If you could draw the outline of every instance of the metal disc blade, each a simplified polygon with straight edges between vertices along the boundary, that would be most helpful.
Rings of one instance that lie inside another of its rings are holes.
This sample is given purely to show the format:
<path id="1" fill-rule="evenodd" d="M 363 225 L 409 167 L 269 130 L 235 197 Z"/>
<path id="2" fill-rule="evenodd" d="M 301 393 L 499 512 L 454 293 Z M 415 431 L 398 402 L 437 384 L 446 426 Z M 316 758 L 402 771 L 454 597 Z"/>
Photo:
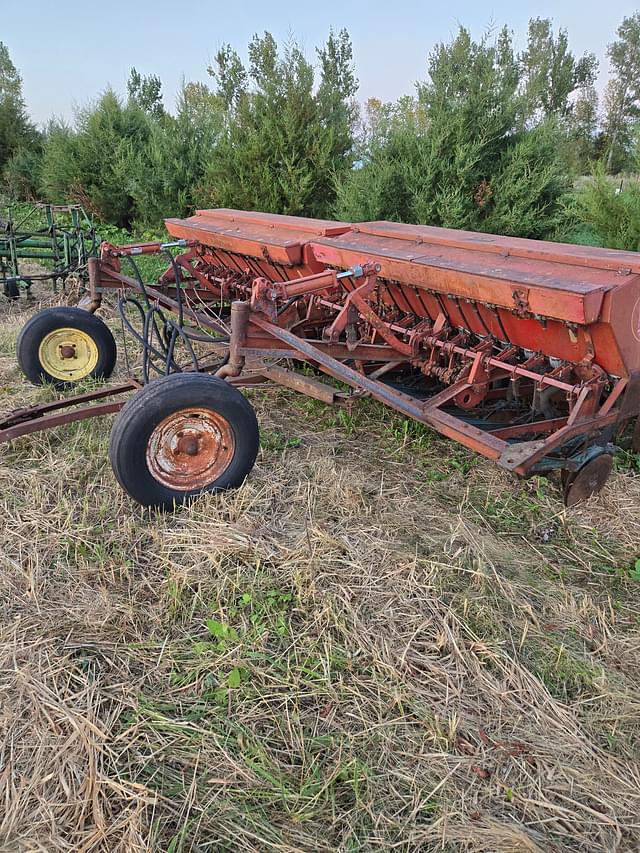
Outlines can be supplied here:
<path id="1" fill-rule="evenodd" d="M 586 499 L 601 490 L 611 473 L 613 462 L 613 458 L 610 454 L 602 453 L 589 461 L 567 479 L 564 490 L 565 504 L 570 507 Z"/>

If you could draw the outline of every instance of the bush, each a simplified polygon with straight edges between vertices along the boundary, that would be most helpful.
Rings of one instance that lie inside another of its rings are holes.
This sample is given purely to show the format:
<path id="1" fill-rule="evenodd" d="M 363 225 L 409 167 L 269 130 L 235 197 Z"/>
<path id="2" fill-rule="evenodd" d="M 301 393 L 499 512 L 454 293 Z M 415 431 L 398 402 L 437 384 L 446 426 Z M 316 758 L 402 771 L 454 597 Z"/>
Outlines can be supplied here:
<path id="1" fill-rule="evenodd" d="M 575 196 L 575 214 L 577 219 L 589 226 L 596 236 L 598 243 L 604 247 L 636 251 L 640 251 L 640 185 L 636 179 L 626 180 L 621 187 L 619 182 L 606 176 L 603 166 L 599 166 L 594 172 L 592 177 Z"/>
<path id="2" fill-rule="evenodd" d="M 186 216 L 193 212 L 198 195 L 202 195 L 202 184 L 212 151 L 220 135 L 222 118 L 220 106 L 215 96 L 204 85 L 191 83 L 183 86 L 179 96 L 176 118 L 166 114 L 150 124 L 149 136 L 146 145 L 136 152 L 131 164 L 128 187 L 135 204 L 135 217 L 138 224 L 144 227 L 156 227 L 168 216 Z"/>
<path id="3" fill-rule="evenodd" d="M 494 177 L 489 185 L 491 193 L 480 228 L 485 231 L 515 236 L 519 235 L 539 239 L 555 236 L 557 231 L 564 227 L 565 209 L 562 202 L 570 184 L 559 152 L 562 136 L 553 122 L 547 121 L 537 127 L 517 135 L 502 156 Z"/>
<path id="4" fill-rule="evenodd" d="M 204 180 L 202 203 L 296 215 L 325 216 L 331 212 L 335 198 L 335 176 L 350 168 L 355 109 L 350 99 L 357 88 L 351 65 L 351 44 L 345 31 L 337 35 L 331 34 L 324 48 L 318 51 L 320 63 L 320 80 L 316 90 L 314 69 L 294 42 L 287 44 L 281 55 L 275 41 L 269 33 L 254 38 L 249 47 L 250 69 L 245 69 L 237 54 L 228 45 L 219 52 L 212 73 L 218 84 L 217 94 L 224 109 L 224 128 L 217 145 L 212 149 Z"/>
<path id="5" fill-rule="evenodd" d="M 135 216 L 135 202 L 130 190 L 131 174 L 139 154 L 148 143 L 151 120 L 136 103 L 123 104 L 112 90 L 104 93 L 95 106 L 82 109 L 78 115 L 75 130 L 60 124 L 51 125 L 45 137 L 41 176 L 42 188 L 47 198 L 56 203 L 74 202 L 81 203 L 101 220 L 128 229 Z"/>
<path id="6" fill-rule="evenodd" d="M 15 201 L 34 201 L 38 199 L 39 195 L 40 177 L 42 161 L 42 147 L 38 144 L 19 148 L 11 157 L 7 163 L 3 173 L 4 185 L 8 198 Z"/>

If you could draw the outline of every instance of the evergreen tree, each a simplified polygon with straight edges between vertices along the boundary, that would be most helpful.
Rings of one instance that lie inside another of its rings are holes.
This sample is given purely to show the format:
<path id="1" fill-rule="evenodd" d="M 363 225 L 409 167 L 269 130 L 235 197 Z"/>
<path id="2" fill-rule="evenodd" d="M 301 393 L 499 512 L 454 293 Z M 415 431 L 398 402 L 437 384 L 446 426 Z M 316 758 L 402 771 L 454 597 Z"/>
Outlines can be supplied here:
<path id="1" fill-rule="evenodd" d="M 237 54 L 228 45 L 220 50 L 210 71 L 217 82 L 217 94 L 224 108 L 223 132 L 211 155 L 205 178 L 203 203 L 301 215 L 322 216 L 330 212 L 335 196 L 335 177 L 350 167 L 355 108 L 351 101 L 357 86 L 353 71 L 351 46 L 347 32 L 336 34 L 331 33 L 325 46 L 318 51 L 320 78 L 316 92 L 314 69 L 295 42 L 286 43 L 281 55 L 273 35 L 255 36 L 249 46 L 249 68 L 245 68 Z"/>
<path id="2" fill-rule="evenodd" d="M 183 83 L 178 98 L 176 117 L 165 115 L 161 121 L 152 122 L 147 143 L 137 152 L 130 171 L 129 188 L 135 203 L 135 216 L 137 223 L 155 228 L 165 217 L 190 215 L 197 202 L 207 165 L 221 132 L 222 120 L 222 105 L 218 97 L 201 83 Z"/>
<path id="3" fill-rule="evenodd" d="M 549 118 L 534 130 L 527 126 L 522 93 L 521 66 L 513 52 L 510 33 L 504 28 L 493 42 L 488 36 L 476 43 L 462 26 L 452 42 L 436 46 L 429 59 L 427 80 L 419 84 L 416 99 L 402 99 L 393 107 L 376 105 L 368 111 L 369 125 L 360 159 L 361 166 L 347 175 L 338 191 L 337 215 L 355 221 L 381 218 L 540 237 L 554 233 L 561 213 L 560 198 L 566 187 L 565 167 L 561 160 L 561 135 L 555 120 Z"/>
<path id="4" fill-rule="evenodd" d="M 592 177 L 575 199 L 576 208 L 575 217 L 582 227 L 586 226 L 592 231 L 596 244 L 612 248 L 640 251 L 640 187 L 635 180 L 626 182 L 622 190 L 605 172 L 604 164 L 600 163 L 594 169 Z"/>
<path id="5" fill-rule="evenodd" d="M 21 145 L 12 155 L 5 165 L 3 176 L 4 188 L 9 198 L 15 201 L 39 201 L 40 180 L 42 161 L 42 144 L 41 135 L 37 134 L 29 144 Z"/>
<path id="6" fill-rule="evenodd" d="M 77 114 L 75 130 L 55 122 L 46 133 L 42 167 L 42 186 L 48 198 L 55 202 L 80 202 L 100 219 L 124 227 L 129 227 L 135 216 L 134 199 L 130 191 L 131 173 L 138 154 L 147 144 L 150 134 L 150 119 L 139 106 L 131 101 L 124 105 L 112 90 L 107 90 L 93 107 L 85 107 Z"/>

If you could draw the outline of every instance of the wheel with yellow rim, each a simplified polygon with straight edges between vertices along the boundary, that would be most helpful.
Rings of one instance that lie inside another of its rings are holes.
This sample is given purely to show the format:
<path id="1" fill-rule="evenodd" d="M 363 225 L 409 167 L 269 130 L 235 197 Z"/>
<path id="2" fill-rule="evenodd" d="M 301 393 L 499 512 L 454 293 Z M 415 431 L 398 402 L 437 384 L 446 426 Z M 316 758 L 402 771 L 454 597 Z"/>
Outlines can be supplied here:
<path id="1" fill-rule="evenodd" d="M 80 308 L 64 306 L 46 309 L 33 316 L 21 330 L 17 343 L 17 358 L 23 373 L 34 384 L 50 383 L 59 388 L 67 388 L 85 379 L 102 379 L 110 377 L 116 362 L 116 343 L 110 330 L 100 318 Z"/>

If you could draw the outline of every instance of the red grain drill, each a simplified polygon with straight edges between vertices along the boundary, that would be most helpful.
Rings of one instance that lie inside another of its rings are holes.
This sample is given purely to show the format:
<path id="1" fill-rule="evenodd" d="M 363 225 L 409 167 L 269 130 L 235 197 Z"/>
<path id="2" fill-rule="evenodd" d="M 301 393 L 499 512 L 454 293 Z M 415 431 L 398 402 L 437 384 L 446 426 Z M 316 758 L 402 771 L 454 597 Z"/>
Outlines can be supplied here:
<path id="1" fill-rule="evenodd" d="M 171 505 L 199 492 L 237 485 L 252 467 L 257 447 L 257 427 L 247 414 L 236 387 L 270 380 L 337 405 L 354 396 L 370 396 L 484 455 L 520 476 L 560 471 L 568 505 L 601 489 L 611 470 L 614 434 L 640 412 L 640 261 L 634 253 L 387 222 L 344 223 L 222 209 L 201 211 L 187 219 L 169 219 L 165 225 L 182 250 L 153 285 L 143 284 L 134 256 L 168 251 L 168 243 L 120 247 L 103 244 L 101 259 L 92 262 L 90 308 L 95 310 L 105 290 L 120 290 L 119 309 L 125 328 L 132 332 L 142 350 L 142 386 L 121 412 L 112 436 L 111 457 L 117 478 L 136 499 L 152 505 Z M 75 409 L 61 413 L 27 411 L 0 423 L 0 441 L 67 419 L 77 419 L 93 409 Z M 179 389 L 193 389 L 193 406 L 177 408 L 171 401 Z M 123 468 L 135 463 L 134 441 L 144 474 L 132 476 Z M 350 386 L 352 392 L 340 391 L 320 379 L 324 374 Z M 159 385 L 149 381 L 155 372 L 173 376 Z M 39 364 L 42 377 L 68 384 Z M 59 339 L 67 354 L 77 342 Z M 233 402 L 239 407 L 240 426 L 234 423 Z M 295 369 L 305 362 L 317 375 Z M 147 407 L 158 411 L 151 418 L 140 415 Z M 187 352 L 186 363 L 176 358 L 178 348 Z"/>

